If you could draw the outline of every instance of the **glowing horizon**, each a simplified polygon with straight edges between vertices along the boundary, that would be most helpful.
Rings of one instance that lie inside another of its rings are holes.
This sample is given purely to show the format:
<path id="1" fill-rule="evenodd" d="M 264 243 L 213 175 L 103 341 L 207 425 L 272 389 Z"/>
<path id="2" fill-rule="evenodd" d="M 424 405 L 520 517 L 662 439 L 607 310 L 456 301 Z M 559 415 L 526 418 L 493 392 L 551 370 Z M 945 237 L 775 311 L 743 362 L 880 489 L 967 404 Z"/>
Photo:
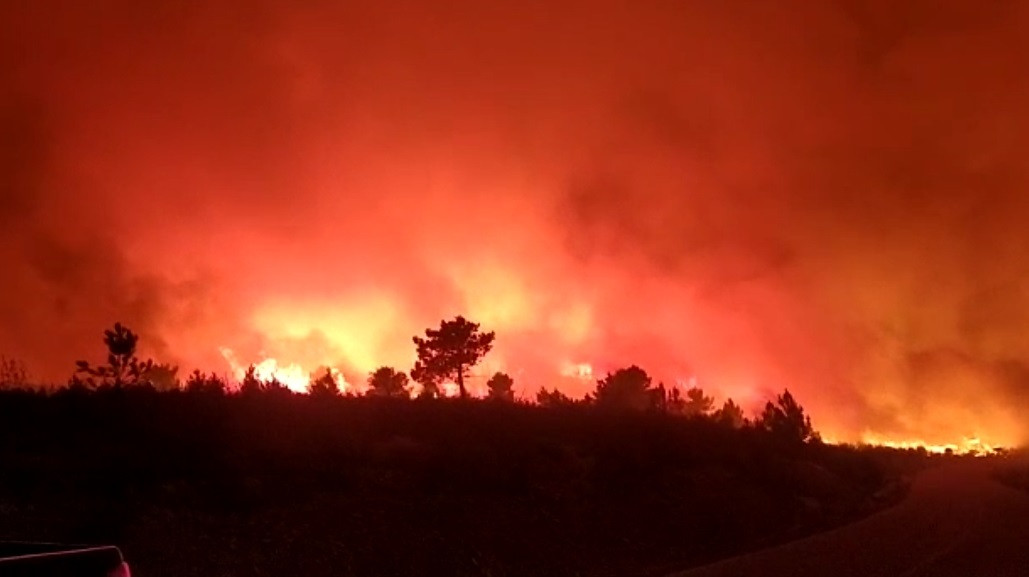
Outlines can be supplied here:
<path id="1" fill-rule="evenodd" d="M 252 19 L 220 4 L 185 6 L 110 0 L 103 10 L 73 1 L 56 13 L 45 1 L 0 4 L 0 85 L 0 355 L 25 361 L 34 379 L 65 383 L 77 358 L 100 358 L 100 331 L 119 319 L 141 335 L 140 355 L 185 367 L 237 374 L 220 350 L 232 349 L 238 365 L 260 364 L 298 388 L 308 372 L 332 366 L 357 388 L 379 364 L 407 370 L 414 360 L 410 337 L 460 313 L 499 335 L 481 374 L 506 369 L 527 394 L 542 386 L 581 397 L 606 371 L 636 363 L 665 384 L 692 378 L 717 399 L 733 398 L 751 412 L 786 387 L 796 394 L 822 433 L 858 442 L 866 432 L 894 442 L 1023 444 L 1029 431 L 1021 410 L 1029 400 L 1029 273 L 1029 194 L 1028 50 L 1021 50 L 1029 23 L 1029 4 L 907 3 L 741 2 L 555 2 L 542 12 L 521 2 L 459 0 L 445 9 L 431 2 L 263 3 Z"/>
<path id="2" fill-rule="evenodd" d="M 831 426 L 821 428 L 818 416 L 812 415 L 815 427 L 826 442 L 869 445 L 901 449 L 924 449 L 931 454 L 943 454 L 949 450 L 956 454 L 970 454 L 980 456 L 994 454 L 998 448 L 1016 448 L 1020 445 L 1011 439 L 991 434 L 981 434 L 976 426 L 960 425 L 967 431 L 960 435 L 945 431 L 933 431 L 920 438 L 902 434 L 896 435 L 866 429 L 855 435 L 836 431 Z M 363 395 L 369 391 L 365 378 L 377 367 L 388 366 L 406 373 L 409 368 L 390 365 L 376 365 L 362 374 L 351 374 L 352 381 L 338 368 L 323 364 L 313 370 L 308 370 L 295 363 L 285 363 L 265 355 L 251 363 L 241 363 L 231 349 L 222 348 L 221 352 L 237 384 L 243 379 L 248 367 L 254 366 L 256 378 L 263 382 L 277 380 L 295 393 L 308 393 L 308 382 L 329 370 L 343 395 Z M 541 388 L 569 391 L 559 386 L 562 380 L 572 379 L 584 386 L 581 392 L 571 394 L 572 398 L 580 398 L 592 391 L 597 379 L 602 378 L 606 372 L 595 376 L 593 364 L 584 362 L 565 362 L 550 375 L 554 383 L 526 384 L 515 381 L 516 399 L 535 403 L 535 393 Z M 760 414 L 765 402 L 774 401 L 774 394 L 756 401 L 746 395 L 736 397 L 721 395 L 719 390 L 705 389 L 695 376 L 670 380 L 665 386 L 679 388 L 682 393 L 693 387 L 700 387 L 708 394 L 715 394 L 716 408 L 729 399 L 743 405 L 746 416 L 753 419 Z M 491 370 L 485 372 L 481 366 L 476 366 L 467 385 L 471 398 L 485 398 L 487 392 L 484 385 L 486 378 L 495 371 L 507 371 L 506 367 L 484 362 Z M 452 382 L 441 383 L 441 395 L 452 398 L 458 397 L 458 386 Z M 407 389 L 411 398 L 416 397 L 422 387 L 413 381 Z M 798 399 L 803 406 L 805 399 Z"/>

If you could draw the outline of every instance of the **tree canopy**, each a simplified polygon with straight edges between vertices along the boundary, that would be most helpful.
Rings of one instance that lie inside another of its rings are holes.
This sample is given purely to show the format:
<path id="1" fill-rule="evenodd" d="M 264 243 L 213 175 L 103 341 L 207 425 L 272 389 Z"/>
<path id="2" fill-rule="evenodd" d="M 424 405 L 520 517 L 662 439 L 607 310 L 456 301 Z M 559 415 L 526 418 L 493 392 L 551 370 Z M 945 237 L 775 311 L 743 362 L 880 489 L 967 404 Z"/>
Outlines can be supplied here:
<path id="1" fill-rule="evenodd" d="M 686 391 L 686 398 L 683 409 L 684 414 L 688 416 L 707 416 L 714 410 L 714 401 L 713 397 L 705 395 L 704 391 L 698 387 L 692 387 Z"/>
<path id="2" fill-rule="evenodd" d="M 117 321 L 113 328 L 105 330 L 103 341 L 108 351 L 107 364 L 95 366 L 84 360 L 76 361 L 77 369 L 73 379 L 74 384 L 85 385 L 91 388 L 117 388 L 148 383 L 147 373 L 154 368 L 154 361 L 150 359 L 142 361 L 135 356 L 139 336 Z"/>
<path id="3" fill-rule="evenodd" d="M 733 401 L 730 397 L 724 403 L 722 407 L 715 412 L 714 417 L 716 421 L 724 425 L 737 429 L 742 427 L 747 423 L 742 408 Z"/>
<path id="4" fill-rule="evenodd" d="M 514 381 L 508 374 L 501 372 L 496 372 L 487 382 L 488 398 L 496 400 L 509 401 L 514 401 L 514 393 L 513 389 Z"/>
<path id="5" fill-rule="evenodd" d="M 810 419 L 805 413 L 801 406 L 787 389 L 778 396 L 775 403 L 768 401 L 758 421 L 759 426 L 764 429 L 783 442 L 800 444 L 814 439 L 814 431 Z"/>
<path id="6" fill-rule="evenodd" d="M 384 366 L 379 368 L 370 374 L 368 380 L 369 390 L 368 394 L 375 396 L 394 398 L 407 398 L 409 394 L 407 390 L 409 379 L 407 375 L 403 372 L 398 371 L 391 367 Z"/>
<path id="7" fill-rule="evenodd" d="M 495 338 L 495 332 L 480 332 L 480 325 L 469 321 L 462 316 L 458 316 L 454 319 L 441 321 L 439 329 L 427 329 L 424 337 L 414 336 L 413 340 L 417 350 L 417 360 L 410 376 L 425 387 L 438 390 L 439 385 L 448 380 L 452 380 L 458 385 L 462 399 L 468 396 L 464 381 L 470 368 L 477 364 L 491 349 Z"/>
<path id="8" fill-rule="evenodd" d="M 709 419 L 729 428 L 754 428 L 767 432 L 770 437 L 790 446 L 820 439 L 804 410 L 788 389 L 767 404 L 755 420 L 747 420 L 741 407 L 730 398 L 716 411 L 713 397 L 698 388 L 654 386 L 650 375 L 636 364 L 608 373 L 583 400 L 574 400 L 558 389 L 539 388 L 536 403 L 543 407 L 557 407 L 581 404 L 599 408 L 637 411 L 648 410 L 689 417 Z M 140 360 L 136 355 L 139 336 L 119 322 L 105 332 L 103 341 L 108 352 L 106 365 L 94 366 L 85 361 L 77 361 L 77 369 L 69 388 L 114 389 L 132 385 L 146 385 L 149 389 L 223 395 L 230 392 L 224 379 L 195 370 L 182 384 L 176 377 L 177 367 Z M 414 336 L 417 358 L 410 375 L 421 385 L 420 398 L 436 398 L 443 383 L 456 383 L 463 398 L 468 395 L 464 382 L 470 371 L 492 348 L 496 334 L 482 331 L 479 324 L 458 316 L 451 320 L 442 320 L 438 329 L 426 329 L 424 337 Z M 408 374 L 383 365 L 369 374 L 367 395 L 406 399 L 411 397 Z M 292 396 L 293 391 L 274 377 L 260 378 L 252 364 L 241 377 L 237 391 L 242 397 L 253 398 L 268 395 Z M 336 371 L 326 367 L 311 375 L 307 392 L 314 397 L 330 398 L 341 394 Z M 485 382 L 489 400 L 514 401 L 513 378 L 505 372 L 496 372 Z M 24 366 L 0 357 L 0 390 L 25 379 Z"/>
<path id="9" fill-rule="evenodd" d="M 312 397 L 332 397 L 339 396 L 340 392 L 339 387 L 330 369 L 325 367 L 324 373 L 319 376 L 312 378 L 308 386 L 308 391 Z"/>
<path id="10" fill-rule="evenodd" d="M 643 410 L 655 407 L 659 402 L 660 390 L 652 387 L 652 379 L 642 368 L 634 365 L 608 374 L 605 378 L 598 381 L 592 400 L 596 406 L 605 408 L 618 409 Z"/>
<path id="11" fill-rule="evenodd" d="M 551 408 L 571 406 L 577 402 L 556 388 L 550 391 L 545 388 L 540 388 L 536 395 L 536 402 L 542 407 Z"/>
<path id="12" fill-rule="evenodd" d="M 221 395 L 225 394 L 227 390 L 227 386 L 224 380 L 220 378 L 213 373 L 209 374 L 204 373 L 199 370 L 194 370 L 189 376 L 185 384 L 185 388 L 186 392 L 196 394 L 214 394 Z"/>

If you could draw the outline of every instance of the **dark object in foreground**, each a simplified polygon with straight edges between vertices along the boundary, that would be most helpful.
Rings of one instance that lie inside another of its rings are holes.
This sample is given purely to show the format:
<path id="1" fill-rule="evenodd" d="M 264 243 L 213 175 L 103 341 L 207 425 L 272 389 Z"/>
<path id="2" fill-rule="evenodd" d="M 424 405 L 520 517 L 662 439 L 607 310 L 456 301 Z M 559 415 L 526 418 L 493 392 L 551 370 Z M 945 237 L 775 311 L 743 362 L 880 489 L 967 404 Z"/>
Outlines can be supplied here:
<path id="1" fill-rule="evenodd" d="M 130 570 L 119 549 L 113 546 L 81 546 L 44 543 L 0 542 L 0 576 L 9 577 L 130 577 Z"/>

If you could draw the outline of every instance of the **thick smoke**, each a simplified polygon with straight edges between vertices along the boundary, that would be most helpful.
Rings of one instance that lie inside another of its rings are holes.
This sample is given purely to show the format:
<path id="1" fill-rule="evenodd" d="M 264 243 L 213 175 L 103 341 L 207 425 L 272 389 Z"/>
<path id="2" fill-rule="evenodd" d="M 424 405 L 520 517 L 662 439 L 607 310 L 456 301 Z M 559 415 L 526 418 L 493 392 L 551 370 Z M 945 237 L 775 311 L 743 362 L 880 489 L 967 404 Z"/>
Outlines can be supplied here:
<path id="1" fill-rule="evenodd" d="M 118 318 L 142 332 L 149 352 L 170 361 L 224 372 L 219 346 L 256 360 L 262 353 L 309 366 L 339 365 L 356 377 L 378 364 L 410 365 L 410 336 L 446 316 L 464 313 L 500 333 L 492 364 L 511 370 L 529 392 L 575 363 L 591 363 L 597 371 L 636 361 L 665 381 L 695 377 L 703 387 L 753 405 L 785 385 L 795 391 L 829 435 L 857 439 L 863 432 L 940 442 L 976 433 L 1004 443 L 1022 439 L 1017 419 L 1029 390 L 1029 343 L 1021 334 L 1029 319 L 1026 169 L 1029 47 L 1021 32 L 1029 18 L 1022 3 L 848 1 L 830 2 L 511 2 L 293 3 L 67 2 L 42 0 L 0 6 L 0 219 L 4 276 L 0 296 L 0 352 L 25 359 L 37 378 L 62 381 L 77 357 L 97 355 L 101 330 Z M 563 385 L 580 394 L 589 384 L 566 378 Z"/>

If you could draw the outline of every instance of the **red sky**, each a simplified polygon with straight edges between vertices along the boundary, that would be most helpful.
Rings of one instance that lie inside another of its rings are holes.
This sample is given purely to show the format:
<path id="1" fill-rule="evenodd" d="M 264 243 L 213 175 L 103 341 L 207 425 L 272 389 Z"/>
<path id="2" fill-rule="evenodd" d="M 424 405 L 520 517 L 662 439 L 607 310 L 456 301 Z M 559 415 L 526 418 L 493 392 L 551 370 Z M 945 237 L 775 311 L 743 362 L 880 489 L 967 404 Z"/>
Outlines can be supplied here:
<path id="1" fill-rule="evenodd" d="M 0 5 L 0 309 L 0 353 L 23 360 L 39 380 L 62 381 L 78 358 L 99 357 L 101 330 L 119 319 L 142 333 L 147 354 L 190 367 L 228 371 L 218 347 L 230 347 L 243 359 L 338 365 L 354 380 L 381 363 L 410 367 L 413 333 L 460 313 L 499 333 L 489 367 L 510 370 L 524 392 L 555 383 L 580 394 L 588 385 L 553 376 L 569 363 L 590 363 L 599 371 L 636 362 L 664 381 L 693 377 L 715 394 L 755 403 L 788 385 L 811 411 L 817 427 L 838 438 L 858 438 L 862 432 L 939 442 L 977 434 L 1004 443 L 1020 441 L 1029 382 L 1029 245 L 1027 175 L 1029 76 L 1029 10 L 1020 2 L 894 1 L 410 2 L 172 2 L 15 0 Z"/>

